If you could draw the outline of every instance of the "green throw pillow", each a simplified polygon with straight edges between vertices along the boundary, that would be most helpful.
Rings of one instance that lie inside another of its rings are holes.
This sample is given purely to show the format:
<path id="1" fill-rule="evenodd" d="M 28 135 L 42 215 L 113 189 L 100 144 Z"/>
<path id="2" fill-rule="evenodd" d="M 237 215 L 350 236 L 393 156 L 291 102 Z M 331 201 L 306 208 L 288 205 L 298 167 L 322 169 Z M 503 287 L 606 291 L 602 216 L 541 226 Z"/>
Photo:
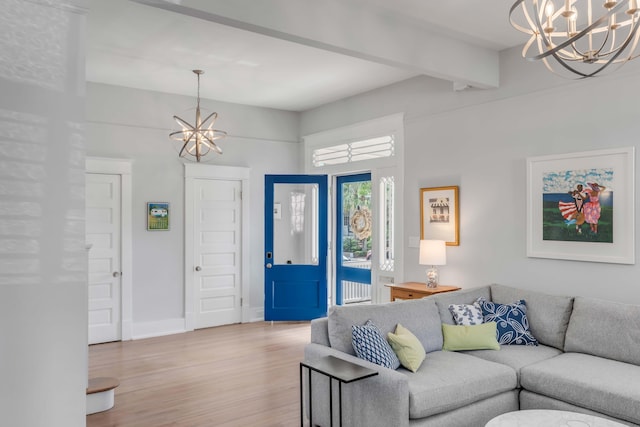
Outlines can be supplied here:
<path id="1" fill-rule="evenodd" d="M 496 331 L 497 327 L 496 322 L 489 322 L 481 324 L 468 326 L 464 325 L 456 325 L 442 324 L 442 328 L 444 340 L 443 350 L 451 351 L 472 350 L 480 350 L 484 349 L 499 350 L 500 346 L 496 338 Z"/>
<path id="2" fill-rule="evenodd" d="M 400 324 L 397 324 L 395 333 L 389 332 L 387 336 L 387 339 L 397 356 L 403 366 L 415 373 L 421 365 L 426 356 L 425 350 L 418 338 L 407 329 Z"/>

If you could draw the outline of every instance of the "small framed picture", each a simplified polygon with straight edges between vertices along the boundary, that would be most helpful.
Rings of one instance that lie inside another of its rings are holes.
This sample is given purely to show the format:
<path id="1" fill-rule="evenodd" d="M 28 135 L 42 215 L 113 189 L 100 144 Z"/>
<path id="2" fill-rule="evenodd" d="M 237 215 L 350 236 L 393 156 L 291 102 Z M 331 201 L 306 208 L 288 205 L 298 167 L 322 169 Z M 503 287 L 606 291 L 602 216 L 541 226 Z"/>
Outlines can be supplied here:
<path id="1" fill-rule="evenodd" d="M 169 230 L 169 220 L 170 216 L 169 203 L 163 202 L 147 202 L 147 231 L 164 231 Z"/>
<path id="2" fill-rule="evenodd" d="M 444 240 L 447 246 L 459 246 L 459 215 L 458 186 L 449 186 L 447 187 L 421 188 L 420 191 L 421 239 L 426 240 Z"/>

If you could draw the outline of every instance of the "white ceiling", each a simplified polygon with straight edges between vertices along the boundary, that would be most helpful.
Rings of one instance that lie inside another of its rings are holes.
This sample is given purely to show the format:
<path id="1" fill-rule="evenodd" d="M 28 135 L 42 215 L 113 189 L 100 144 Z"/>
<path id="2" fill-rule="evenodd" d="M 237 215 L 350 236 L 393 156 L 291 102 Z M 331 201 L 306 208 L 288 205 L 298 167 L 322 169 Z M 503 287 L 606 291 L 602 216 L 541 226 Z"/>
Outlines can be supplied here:
<path id="1" fill-rule="evenodd" d="M 201 97 L 222 101 L 294 111 L 302 111 L 422 74 L 475 85 L 492 87 L 491 78 L 469 74 L 475 68 L 492 68 L 497 59 L 495 52 L 524 42 L 523 36 L 509 25 L 508 16 L 511 0 L 242 0 L 90 0 L 87 36 L 87 81 L 163 92 L 195 96 L 197 79 L 191 70 L 200 68 L 206 72 L 201 78 Z M 473 67 L 474 61 L 487 59 L 490 67 Z"/>

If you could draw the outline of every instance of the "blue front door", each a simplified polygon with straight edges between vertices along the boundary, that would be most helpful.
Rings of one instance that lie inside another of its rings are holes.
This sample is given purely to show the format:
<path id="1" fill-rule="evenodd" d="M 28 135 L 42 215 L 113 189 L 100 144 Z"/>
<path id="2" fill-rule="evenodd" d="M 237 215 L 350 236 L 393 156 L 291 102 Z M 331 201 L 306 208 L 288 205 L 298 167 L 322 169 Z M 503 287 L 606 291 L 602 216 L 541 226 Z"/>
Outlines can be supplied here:
<path id="1" fill-rule="evenodd" d="M 326 316 L 327 312 L 327 175 L 265 175 L 265 244 L 264 257 L 265 289 L 265 309 L 264 316 L 266 321 L 305 320 Z"/>
<path id="2" fill-rule="evenodd" d="M 339 176 L 336 180 L 336 215 L 337 219 L 336 232 L 336 304 L 341 305 L 346 302 L 356 302 L 367 301 L 371 299 L 371 247 L 372 243 L 371 190 L 371 173 L 362 173 L 357 175 Z M 348 288 L 346 293 L 348 298 L 345 298 L 345 288 Z"/>

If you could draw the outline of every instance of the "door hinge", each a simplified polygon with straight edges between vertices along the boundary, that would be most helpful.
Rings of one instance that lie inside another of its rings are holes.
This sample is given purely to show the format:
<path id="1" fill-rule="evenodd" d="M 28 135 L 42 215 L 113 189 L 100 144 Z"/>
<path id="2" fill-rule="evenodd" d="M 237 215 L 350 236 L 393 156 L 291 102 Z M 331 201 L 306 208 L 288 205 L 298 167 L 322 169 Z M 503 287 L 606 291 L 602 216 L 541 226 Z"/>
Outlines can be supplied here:
<path id="1" fill-rule="evenodd" d="M 240 305 L 242 308 L 243 304 L 243 299 L 241 296 L 240 301 Z"/>
<path id="2" fill-rule="evenodd" d="M 241 191 L 240 190 L 239 195 L 240 200 L 244 199 L 243 198 L 243 192 Z"/>

